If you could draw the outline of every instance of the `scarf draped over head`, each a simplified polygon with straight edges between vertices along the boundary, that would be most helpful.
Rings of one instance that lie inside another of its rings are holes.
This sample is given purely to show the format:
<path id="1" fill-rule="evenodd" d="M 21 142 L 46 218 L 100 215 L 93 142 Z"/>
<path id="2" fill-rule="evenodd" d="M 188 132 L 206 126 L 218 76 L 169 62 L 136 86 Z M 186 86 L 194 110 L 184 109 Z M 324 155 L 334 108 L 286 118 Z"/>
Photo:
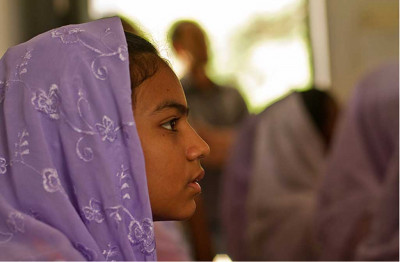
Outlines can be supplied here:
<path id="1" fill-rule="evenodd" d="M 256 141 L 253 148 L 253 162 L 251 168 L 251 175 L 248 179 L 247 216 L 247 224 L 245 236 L 249 260 L 313 260 L 317 252 L 314 246 L 313 234 L 311 229 L 313 211 L 315 204 L 315 196 L 319 179 L 324 165 L 324 145 L 323 140 L 304 104 L 299 93 L 294 92 L 266 109 L 260 116 L 254 133 Z"/>
<path id="2" fill-rule="evenodd" d="M 153 226 L 145 172 L 144 159 L 132 111 L 128 51 L 123 30 L 119 18 L 110 18 L 82 24 L 65 26 L 42 34 L 24 43 L 9 49 L 0 61 L 0 260 L 156 260 Z"/>
<path id="3" fill-rule="evenodd" d="M 323 180 L 318 201 L 317 222 L 318 236 L 323 246 L 321 260 L 369 260 L 376 261 L 383 260 L 390 261 L 399 259 L 399 113 L 399 67 L 398 62 L 383 65 L 364 76 L 359 82 L 349 103 L 346 114 L 339 127 L 328 161 L 326 175 Z"/>
<path id="4" fill-rule="evenodd" d="M 313 260 L 318 252 L 313 245 L 315 241 L 310 230 L 318 182 L 324 163 L 324 153 L 325 145 L 322 137 L 315 125 L 300 93 L 294 92 L 267 108 L 261 113 L 246 120 L 239 131 L 229 159 L 224 170 L 221 205 L 223 224 L 226 236 L 228 252 L 236 260 Z"/>

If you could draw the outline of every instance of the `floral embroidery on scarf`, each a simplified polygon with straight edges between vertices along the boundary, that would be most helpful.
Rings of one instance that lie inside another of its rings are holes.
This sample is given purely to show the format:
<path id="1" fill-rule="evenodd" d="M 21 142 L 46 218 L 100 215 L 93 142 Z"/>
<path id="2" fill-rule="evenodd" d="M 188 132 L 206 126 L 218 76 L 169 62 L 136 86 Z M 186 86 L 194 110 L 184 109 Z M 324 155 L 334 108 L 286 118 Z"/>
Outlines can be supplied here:
<path id="1" fill-rule="evenodd" d="M 102 141 L 105 141 L 106 139 L 110 142 L 113 142 L 116 138 L 116 129 L 114 129 L 114 122 L 107 116 L 103 116 L 102 123 L 98 123 L 95 125 L 100 135 L 101 137 L 102 135 Z"/>
<path id="2" fill-rule="evenodd" d="M 39 89 L 34 95 L 31 100 L 32 103 L 37 110 L 44 113 L 52 119 L 56 120 L 60 118 L 59 106 L 60 100 L 59 92 L 58 87 L 56 84 L 52 84 L 50 88 L 48 93 L 46 95 L 46 93 L 43 89 Z"/>
<path id="3" fill-rule="evenodd" d="M 102 207 L 100 201 L 97 200 L 92 198 L 91 200 L 90 198 L 89 206 L 83 207 L 82 209 L 85 216 L 89 221 L 94 221 L 97 223 L 101 223 L 104 221 L 105 217 L 104 212 L 103 214 Z"/>
<path id="4" fill-rule="evenodd" d="M 10 241 L 14 236 L 17 232 L 24 233 L 25 231 L 25 226 L 24 219 L 23 215 L 19 212 L 15 211 L 13 211 L 9 213 L 8 218 L 6 222 L 7 226 L 11 232 L 0 232 L 0 244 L 4 244 Z"/>
<path id="5" fill-rule="evenodd" d="M 56 170 L 52 168 L 46 168 L 42 171 L 43 183 L 44 189 L 48 192 L 53 193 L 57 191 L 63 191 L 60 180 L 58 176 L 58 174 Z"/>
<path id="6" fill-rule="evenodd" d="M 126 61 L 128 58 L 128 51 L 127 46 L 123 45 L 121 45 L 118 49 L 119 59 L 122 61 Z"/>
<path id="7" fill-rule="evenodd" d="M 148 255 L 152 253 L 153 252 L 155 248 L 154 241 L 154 233 L 152 221 L 147 218 L 142 221 L 142 224 L 135 220 L 131 220 L 129 227 L 129 233 L 128 238 L 132 245 L 139 245 L 140 247 L 141 252 Z"/>
<path id="8" fill-rule="evenodd" d="M 14 157 L 8 164 L 6 159 L 2 157 L 0 157 L 0 174 L 5 174 L 7 171 L 7 166 L 11 166 L 15 163 L 20 163 L 31 168 L 31 167 L 24 162 L 24 156 L 29 154 L 30 152 L 29 147 L 29 143 L 27 139 L 29 136 L 29 134 L 25 128 L 22 132 L 18 132 L 17 137 L 18 135 L 18 141 L 14 144 L 15 148 Z"/>
<path id="9" fill-rule="evenodd" d="M 18 133 L 18 141 L 19 142 L 15 143 L 15 148 L 16 150 L 14 154 L 16 158 L 19 158 L 19 161 L 23 162 L 23 157 L 24 155 L 28 155 L 30 152 L 29 147 L 28 149 L 29 143 L 26 137 L 29 137 L 29 134 L 25 128 L 23 131 Z"/>
<path id="10" fill-rule="evenodd" d="M 121 205 L 112 207 L 106 208 L 105 209 L 106 212 L 107 210 L 109 218 L 113 218 L 116 223 L 119 224 L 123 221 L 125 216 L 128 220 L 129 224 L 128 228 L 129 232 L 127 237 L 132 246 L 139 246 L 141 252 L 146 255 L 149 255 L 153 253 L 155 249 L 154 230 L 152 219 L 148 218 L 143 219 L 141 223 L 136 219 L 133 216 L 130 211 Z M 103 222 L 106 216 L 103 210 L 101 202 L 93 198 L 90 198 L 89 205 L 82 208 L 83 213 L 86 219 L 90 221 L 94 221 L 99 224 Z M 108 245 L 108 250 L 103 250 L 103 255 L 106 255 L 106 260 L 112 256 L 117 254 L 116 247 L 112 247 L 111 245 Z"/>
<path id="11" fill-rule="evenodd" d="M 121 170 L 118 172 L 117 172 L 116 176 L 119 178 L 121 195 L 122 199 L 131 199 L 131 197 L 129 193 L 124 193 L 125 190 L 129 188 L 129 185 L 127 180 L 129 179 L 129 174 L 127 173 L 128 169 L 124 167 L 123 163 L 121 166 Z"/>
<path id="12" fill-rule="evenodd" d="M 76 128 L 73 129 L 79 133 L 81 133 L 90 135 L 94 135 L 95 133 L 94 129 L 93 128 L 87 121 L 83 113 L 83 105 L 84 107 L 85 103 L 90 110 L 90 104 L 88 100 L 86 99 L 84 90 L 81 87 L 82 83 L 78 82 L 79 88 L 78 93 L 79 99 L 77 100 L 77 104 L 78 114 L 81 119 L 89 129 L 90 130 L 83 131 L 85 130 L 76 130 Z"/>
<path id="13" fill-rule="evenodd" d="M 24 233 L 24 219 L 23 215 L 19 212 L 11 212 L 8 217 L 7 224 L 10 230 L 15 233 L 18 232 Z"/>
<path id="14" fill-rule="evenodd" d="M 15 147 L 14 158 L 10 161 L 9 165 L 12 166 L 16 164 L 21 164 L 38 174 L 42 176 L 43 188 L 48 192 L 53 193 L 58 191 L 64 194 L 66 194 L 62 186 L 56 169 L 52 168 L 44 168 L 41 172 L 37 169 L 25 161 L 24 156 L 30 154 L 28 138 L 30 133 L 25 129 L 23 131 L 18 133 L 18 142 L 15 143 Z M 5 158 L 0 158 L 0 174 L 4 174 L 8 171 L 6 167 L 8 165 Z"/>
<path id="15" fill-rule="evenodd" d="M 60 38 L 62 43 L 69 44 L 78 43 L 92 51 L 96 53 L 97 57 L 92 61 L 91 66 L 92 72 L 97 79 L 102 80 L 107 79 L 108 71 L 107 67 L 105 66 L 98 65 L 99 59 L 104 58 L 110 57 L 118 55 L 118 58 L 122 61 L 126 61 L 128 57 L 127 45 L 120 45 L 116 51 L 106 52 L 101 51 L 101 50 L 90 45 L 84 41 L 79 37 L 81 33 L 85 32 L 84 30 L 77 27 L 69 26 L 64 26 L 64 27 L 51 31 L 51 38 Z M 103 43 L 102 39 L 108 36 L 112 33 L 110 28 L 107 28 L 104 35 L 101 39 L 101 41 L 106 48 L 111 49 Z"/>
<path id="16" fill-rule="evenodd" d="M 118 224 L 123 220 L 124 214 L 128 216 L 130 222 L 128 228 L 129 232 L 127 237 L 132 246 L 139 246 L 141 252 L 146 255 L 149 255 L 153 253 L 155 249 L 154 231 L 152 219 L 148 218 L 143 219 L 141 223 L 133 217 L 129 210 L 122 206 L 116 206 L 105 209 L 109 211 L 113 211 L 108 215 L 114 219 L 117 224 Z"/>
<path id="17" fill-rule="evenodd" d="M 12 83 L 20 83 L 24 84 L 24 83 L 21 79 L 22 75 L 28 72 L 27 66 L 28 66 L 29 61 L 32 57 L 32 53 L 33 49 L 27 49 L 25 53 L 20 59 L 22 60 L 21 63 L 16 65 L 16 72 L 14 73 L 14 77 L 13 79 L 9 79 L 4 82 L 5 81 L 0 81 L 0 104 L 4 101 L 6 93 L 10 87 L 11 82 Z"/>
<path id="18" fill-rule="evenodd" d="M 102 252 L 102 253 L 104 256 L 106 261 L 116 261 L 112 259 L 119 255 L 118 247 L 117 246 L 113 246 L 109 243 L 107 246 L 107 249 L 104 249 Z"/>
<path id="19" fill-rule="evenodd" d="M 51 31 L 51 36 L 54 38 L 60 38 L 62 42 L 67 44 L 79 42 L 78 34 L 82 32 L 84 32 L 84 30 L 77 27 L 61 27 L 61 28 Z"/>
<path id="20" fill-rule="evenodd" d="M 18 65 L 16 67 L 17 70 L 16 75 L 17 73 L 19 78 L 22 74 L 24 74 L 28 72 L 27 66 L 32 56 L 31 52 L 32 54 L 33 49 L 28 49 L 25 54 L 22 58 L 22 62 Z"/>
<path id="21" fill-rule="evenodd" d="M 121 205 L 113 207 L 107 208 L 106 209 L 109 213 L 109 217 L 113 218 L 116 223 L 118 224 L 122 221 L 124 217 L 128 219 L 129 223 L 128 228 L 129 232 L 127 237 L 132 246 L 138 246 L 141 252 L 145 255 L 151 255 L 155 250 L 154 229 L 152 220 L 149 218 L 144 218 L 141 222 L 136 219 L 131 213 L 128 209 Z M 119 183 L 122 197 L 122 200 L 130 200 L 131 198 L 128 192 L 124 193 L 124 191 L 128 191 L 129 186 L 128 182 L 130 176 L 127 167 L 126 169 L 122 163 L 120 168 L 116 175 L 119 179 Z"/>
<path id="22" fill-rule="evenodd" d="M 84 246 L 83 244 L 79 243 L 75 243 L 74 246 L 85 258 L 88 261 L 94 261 L 96 258 L 96 253 L 92 250 Z"/>
<path id="23" fill-rule="evenodd" d="M 44 168 L 41 172 L 37 169 L 25 161 L 24 156 L 30 154 L 28 136 L 29 138 L 29 133 L 25 128 L 23 131 L 18 133 L 18 140 L 15 144 L 14 158 L 10 161 L 9 165 L 12 166 L 16 164 L 21 164 L 33 171 L 42 177 L 43 188 L 48 192 L 53 193 L 58 191 L 64 194 L 66 194 L 62 186 L 56 169 L 52 168 Z M 5 174 L 6 170 L 7 172 L 6 166 L 8 165 L 5 158 L 0 158 L 0 174 Z"/>
<path id="24" fill-rule="evenodd" d="M 77 142 L 76 145 L 76 152 L 79 158 L 80 159 L 86 162 L 93 160 L 94 154 L 93 155 L 93 150 L 89 147 L 84 147 L 82 151 L 80 148 L 81 141 L 85 138 L 84 137 L 80 137 Z"/>
<path id="25" fill-rule="evenodd" d="M 94 124 L 94 127 L 87 121 L 83 113 L 83 106 L 86 105 L 90 108 L 90 104 L 86 98 L 83 90 L 79 87 L 78 95 L 79 97 L 76 104 L 78 110 L 78 114 L 85 126 L 84 128 L 78 127 L 69 121 L 66 121 L 69 126 L 76 132 L 83 135 L 77 140 L 75 147 L 78 158 L 86 162 L 90 162 L 94 157 L 93 151 L 90 147 L 86 147 L 82 146 L 82 142 L 85 137 L 99 135 L 103 141 L 114 142 L 117 138 L 117 132 L 122 129 L 126 126 L 134 126 L 133 122 L 122 123 L 122 126 L 116 126 L 114 121 L 107 115 L 103 115 L 102 122 Z"/>
<path id="26" fill-rule="evenodd" d="M 0 174 L 5 174 L 7 171 L 7 164 L 5 158 L 0 157 Z"/>

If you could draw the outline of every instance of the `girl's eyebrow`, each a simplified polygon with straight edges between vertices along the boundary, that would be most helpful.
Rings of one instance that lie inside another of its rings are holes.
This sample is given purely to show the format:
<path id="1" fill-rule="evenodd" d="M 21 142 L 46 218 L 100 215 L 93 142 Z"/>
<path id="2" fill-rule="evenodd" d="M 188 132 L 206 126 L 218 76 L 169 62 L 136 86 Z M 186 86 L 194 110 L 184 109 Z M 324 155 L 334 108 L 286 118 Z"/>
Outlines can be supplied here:
<path id="1" fill-rule="evenodd" d="M 167 100 L 169 101 L 166 101 L 157 106 L 156 109 L 150 114 L 156 114 L 166 109 L 175 109 L 182 115 L 186 115 L 186 117 L 189 113 L 189 108 L 186 106 L 182 104 L 172 100 Z"/>

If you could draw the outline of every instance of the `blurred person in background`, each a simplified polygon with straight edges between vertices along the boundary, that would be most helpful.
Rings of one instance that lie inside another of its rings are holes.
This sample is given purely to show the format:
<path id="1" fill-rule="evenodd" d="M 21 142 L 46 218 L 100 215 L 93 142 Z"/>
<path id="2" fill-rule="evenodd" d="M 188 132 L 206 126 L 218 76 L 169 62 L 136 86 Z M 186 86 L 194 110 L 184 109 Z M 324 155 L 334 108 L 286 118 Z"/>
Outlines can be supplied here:
<path id="1" fill-rule="evenodd" d="M 190 109 L 189 119 L 196 129 L 208 143 L 212 149 L 209 158 L 203 162 L 205 169 L 209 175 L 203 180 L 204 190 L 202 195 L 208 219 L 208 224 L 211 232 L 213 244 L 217 253 L 224 253 L 224 246 L 221 235 L 218 203 L 221 196 L 220 190 L 221 178 L 221 170 L 224 165 L 232 142 L 234 138 L 235 131 L 240 122 L 248 115 L 247 107 L 240 93 L 234 88 L 219 85 L 212 81 L 207 74 L 206 69 L 209 59 L 208 46 L 206 34 L 199 24 L 193 21 L 182 20 L 174 23 L 169 32 L 169 37 L 176 55 L 182 62 L 185 68 L 185 74 L 181 81 Z"/>
<path id="2" fill-rule="evenodd" d="M 267 108 L 260 114 L 249 118 L 243 125 L 239 132 L 223 175 L 224 184 L 223 189 L 223 198 L 221 204 L 223 223 L 229 255 L 235 260 L 314 260 L 318 258 L 319 247 L 314 236 L 313 227 L 313 218 L 318 187 L 334 128 L 338 112 L 337 104 L 328 93 L 314 88 L 303 92 L 293 92 Z"/>
<path id="3" fill-rule="evenodd" d="M 385 65 L 366 75 L 359 83 L 348 106 L 347 112 L 333 142 L 333 147 L 320 193 L 317 216 L 318 236 L 323 248 L 321 260 L 399 260 L 399 130 L 399 68 L 398 63 Z"/>

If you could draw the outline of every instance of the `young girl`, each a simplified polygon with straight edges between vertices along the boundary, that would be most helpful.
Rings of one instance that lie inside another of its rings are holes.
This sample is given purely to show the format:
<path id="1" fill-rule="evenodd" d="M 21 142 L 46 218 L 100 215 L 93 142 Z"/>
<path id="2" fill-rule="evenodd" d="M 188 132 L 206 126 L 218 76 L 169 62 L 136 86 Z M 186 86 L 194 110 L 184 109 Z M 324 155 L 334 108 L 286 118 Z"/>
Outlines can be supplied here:
<path id="1" fill-rule="evenodd" d="M 84 24 L 67 26 L 44 33 L 25 43 L 9 49 L 0 62 L 0 260 L 156 260 L 153 220 L 187 219 L 194 213 L 196 206 L 193 198 L 202 191 L 198 183 L 205 175 L 199 161 L 209 153 L 209 147 L 187 123 L 188 108 L 183 91 L 174 73 L 150 43 L 136 36 L 124 33 L 119 18 L 110 18 Z"/>

